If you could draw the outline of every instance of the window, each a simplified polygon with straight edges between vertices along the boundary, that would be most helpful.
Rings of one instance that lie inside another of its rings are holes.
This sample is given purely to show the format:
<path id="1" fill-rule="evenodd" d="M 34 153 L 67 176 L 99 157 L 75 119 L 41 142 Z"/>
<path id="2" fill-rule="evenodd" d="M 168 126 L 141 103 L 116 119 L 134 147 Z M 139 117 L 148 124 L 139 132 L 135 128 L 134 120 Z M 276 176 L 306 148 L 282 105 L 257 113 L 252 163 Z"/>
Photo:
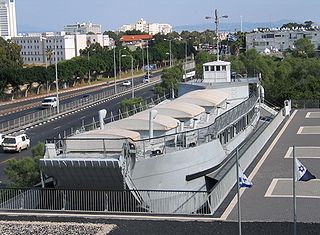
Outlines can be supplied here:
<path id="1" fill-rule="evenodd" d="M 222 71 L 226 71 L 226 66 L 221 66 L 222 70 Z"/>
<path id="2" fill-rule="evenodd" d="M 220 66 L 216 66 L 216 71 L 220 71 L 221 67 L 220 69 Z"/>
<path id="3" fill-rule="evenodd" d="M 205 71 L 209 71 L 209 66 L 205 66 Z"/>
<path id="4" fill-rule="evenodd" d="M 210 66 L 210 71 L 215 71 L 215 70 L 214 66 Z"/>

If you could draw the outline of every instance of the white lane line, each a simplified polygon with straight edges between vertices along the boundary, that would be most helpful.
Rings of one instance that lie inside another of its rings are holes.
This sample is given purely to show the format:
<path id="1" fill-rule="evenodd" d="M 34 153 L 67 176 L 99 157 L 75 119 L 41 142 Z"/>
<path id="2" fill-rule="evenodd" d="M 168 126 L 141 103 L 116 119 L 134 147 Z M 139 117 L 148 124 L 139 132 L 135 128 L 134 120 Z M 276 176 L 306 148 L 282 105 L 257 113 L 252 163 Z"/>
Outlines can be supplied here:
<path id="1" fill-rule="evenodd" d="M 305 127 L 300 127 L 297 133 L 297 134 L 301 134 L 304 128 Z"/>
<path id="2" fill-rule="evenodd" d="M 305 118 L 309 118 L 311 113 L 312 112 L 307 112 L 306 116 L 305 117 Z"/>
<path id="3" fill-rule="evenodd" d="M 284 157 L 285 158 L 293 158 L 291 156 L 293 149 L 293 147 L 289 147 Z"/>
<path id="4" fill-rule="evenodd" d="M 320 155 L 317 154 L 320 153 L 320 146 L 296 146 L 296 154 L 298 158 L 312 158 L 319 159 L 320 157 Z M 292 155 L 293 147 L 289 147 L 286 154 L 284 158 L 292 158 Z M 307 153 L 301 153 L 304 149 L 307 150 L 315 150 L 315 152 Z M 300 154 L 299 152 L 300 151 Z M 303 155 L 304 154 L 306 155 Z"/>
<path id="5" fill-rule="evenodd" d="M 283 182 L 286 183 L 290 184 L 291 187 L 293 179 L 291 178 L 275 178 L 277 179 L 273 179 L 272 183 L 270 185 L 267 192 L 266 191 L 265 197 L 280 198 L 291 198 L 293 197 L 292 192 L 292 187 L 290 188 L 290 192 L 287 193 L 289 194 L 273 194 L 273 192 L 278 183 L 280 184 L 281 181 L 285 181 Z M 305 187 L 308 183 L 309 185 L 309 190 L 310 188 L 312 189 L 311 192 L 313 192 L 319 188 L 320 180 L 320 179 L 313 179 L 312 181 L 304 182 L 298 181 L 296 182 L 297 186 L 298 189 L 299 185 L 299 184 L 303 184 Z M 302 190 L 299 195 L 299 192 L 297 192 L 296 197 L 301 198 L 311 198 L 320 199 L 320 194 L 319 196 L 313 195 L 303 195 L 301 194 L 306 193 L 306 191 Z M 277 187 L 281 187 L 281 184 L 280 186 Z"/>
<path id="6" fill-rule="evenodd" d="M 253 179 L 253 178 L 257 173 L 268 156 L 288 126 L 296 114 L 297 112 L 297 110 L 295 110 L 291 116 L 278 134 L 266 151 L 251 173 L 248 178 L 251 180 Z M 222 220 L 226 220 L 227 218 L 230 214 L 233 209 L 237 204 L 237 195 L 235 195 L 235 196 L 220 218 Z M 241 197 L 245 189 L 243 187 L 240 191 L 240 197 Z"/>
<path id="7" fill-rule="evenodd" d="M 56 127 L 53 129 L 56 130 L 62 127 L 60 126 Z"/>
<path id="8" fill-rule="evenodd" d="M 272 195 L 272 193 L 275 187 L 278 182 L 278 179 L 273 179 L 271 183 L 264 196 L 265 197 L 271 197 Z"/>

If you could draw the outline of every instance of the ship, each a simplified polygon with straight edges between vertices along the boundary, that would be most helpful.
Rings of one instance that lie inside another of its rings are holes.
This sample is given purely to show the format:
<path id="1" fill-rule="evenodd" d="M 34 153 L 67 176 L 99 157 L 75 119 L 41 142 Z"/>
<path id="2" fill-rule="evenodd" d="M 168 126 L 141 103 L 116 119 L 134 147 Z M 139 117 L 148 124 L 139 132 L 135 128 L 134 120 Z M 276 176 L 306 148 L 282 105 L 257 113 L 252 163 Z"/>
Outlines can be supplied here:
<path id="1" fill-rule="evenodd" d="M 208 195 L 215 182 L 214 175 L 227 161 L 233 151 L 250 136 L 259 122 L 261 102 L 263 98 L 263 89 L 259 83 L 260 78 L 250 79 L 240 79 L 232 75 L 230 62 L 218 60 L 203 64 L 203 78 L 180 83 L 178 97 L 165 100 L 159 104 L 125 118 L 106 123 L 104 119 L 106 110 L 99 111 L 100 121 L 96 129 L 84 132 L 79 132 L 74 135 L 47 143 L 45 155 L 40 161 L 40 167 L 43 175 L 53 180 L 53 184 L 56 189 L 96 190 L 129 190 L 132 196 L 145 211 L 153 211 L 170 213 L 180 211 L 184 213 L 192 213 L 198 210 L 208 202 Z M 159 196 L 149 192 L 187 192 L 196 192 L 191 196 L 187 194 L 163 194 Z"/>

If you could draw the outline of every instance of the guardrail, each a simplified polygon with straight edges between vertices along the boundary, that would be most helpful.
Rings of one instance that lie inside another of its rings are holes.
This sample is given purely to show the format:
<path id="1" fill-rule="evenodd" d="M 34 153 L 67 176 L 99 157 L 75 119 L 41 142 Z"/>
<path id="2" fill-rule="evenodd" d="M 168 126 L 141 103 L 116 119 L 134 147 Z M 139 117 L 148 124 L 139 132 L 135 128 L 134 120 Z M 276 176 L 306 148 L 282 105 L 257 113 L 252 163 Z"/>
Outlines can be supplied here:
<path id="1" fill-rule="evenodd" d="M 204 191 L 190 191 L 144 190 L 92 190 L 33 188 L 28 189 L 0 189 L 0 211 L 32 210 L 33 211 L 82 211 L 116 213 L 142 213 L 165 214 L 172 214 L 183 215 L 190 214 L 203 215 L 210 214 L 210 209 L 204 205 L 198 203 L 208 199 L 208 192 Z M 196 197 L 200 200 L 195 200 Z"/>
<path id="2" fill-rule="evenodd" d="M 105 91 L 91 96 L 82 98 L 78 100 L 68 103 L 59 105 L 60 113 L 57 113 L 57 108 L 44 109 L 6 122 L 0 123 L 0 132 L 4 134 L 8 134 L 20 129 L 23 127 L 26 127 L 40 123 L 52 118 L 74 111 L 88 106 L 99 102 L 106 99 L 124 95 L 132 91 L 130 86 L 130 88 L 122 86 L 117 86 L 117 94 L 112 90 Z M 136 91 L 145 87 L 151 86 L 159 82 L 159 79 L 151 82 L 135 86 Z"/>
<path id="3" fill-rule="evenodd" d="M 309 108 L 320 108 L 320 100 L 292 100 L 292 108 L 304 109 Z"/>

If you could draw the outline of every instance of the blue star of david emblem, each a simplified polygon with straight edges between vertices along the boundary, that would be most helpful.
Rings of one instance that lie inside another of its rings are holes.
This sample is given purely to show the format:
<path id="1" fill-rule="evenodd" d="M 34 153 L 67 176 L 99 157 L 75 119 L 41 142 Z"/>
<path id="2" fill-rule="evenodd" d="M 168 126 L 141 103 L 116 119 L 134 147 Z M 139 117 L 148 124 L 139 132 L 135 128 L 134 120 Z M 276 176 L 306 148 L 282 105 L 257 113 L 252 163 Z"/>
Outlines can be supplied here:
<path id="1" fill-rule="evenodd" d="M 299 166 L 298 169 L 298 171 L 303 172 L 304 171 L 304 167 L 303 166 Z"/>

